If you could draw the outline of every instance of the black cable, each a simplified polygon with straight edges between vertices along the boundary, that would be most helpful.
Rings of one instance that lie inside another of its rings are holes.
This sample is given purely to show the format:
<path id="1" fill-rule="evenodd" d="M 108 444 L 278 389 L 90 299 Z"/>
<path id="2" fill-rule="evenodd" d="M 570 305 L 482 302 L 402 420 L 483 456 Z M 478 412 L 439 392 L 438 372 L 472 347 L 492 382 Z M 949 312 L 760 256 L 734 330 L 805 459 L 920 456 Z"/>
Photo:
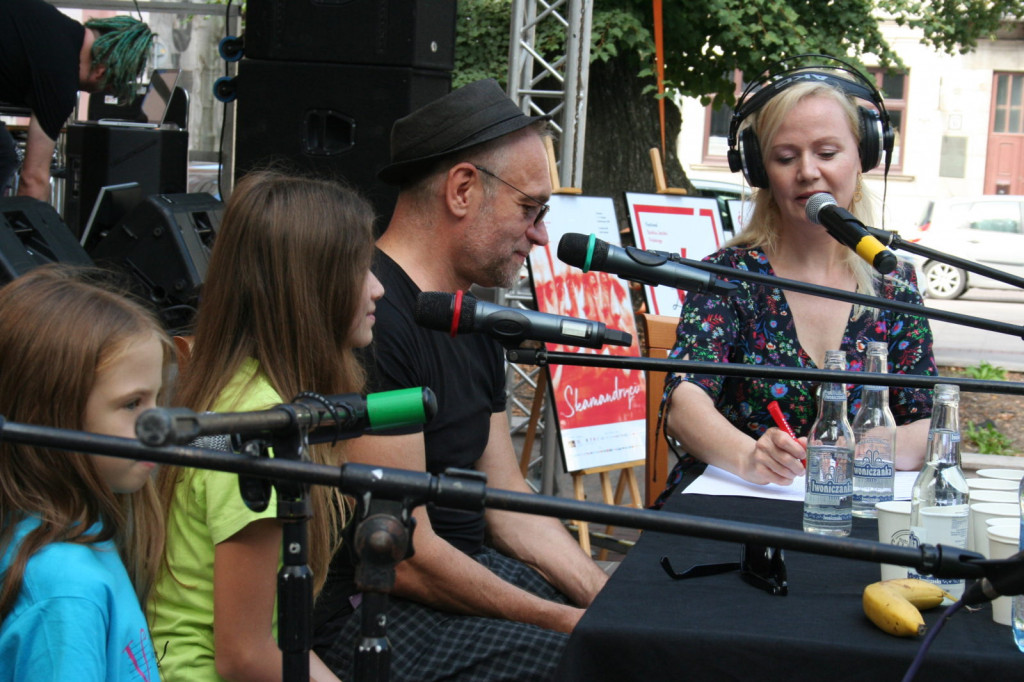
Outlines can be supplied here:
<path id="1" fill-rule="evenodd" d="M 926 654 L 931 645 L 947 621 L 951 617 L 965 605 L 962 599 L 950 605 L 943 613 L 942 616 L 932 629 L 930 629 L 922 643 L 913 661 L 902 679 L 902 682 L 912 682 L 923 663 Z"/>
<path id="2" fill-rule="evenodd" d="M 332 448 L 343 434 L 341 426 L 342 422 L 342 418 L 335 404 L 322 394 L 310 391 L 302 391 L 291 402 L 295 402 L 303 398 L 307 398 L 316 402 L 323 406 L 325 410 L 329 413 L 334 423 L 335 431 L 334 438 L 331 444 Z"/>
<path id="3" fill-rule="evenodd" d="M 218 168 L 217 179 L 218 197 L 221 201 L 225 201 L 222 185 L 223 164 L 224 139 L 226 127 L 228 102 L 222 102 L 223 106 L 222 113 L 222 119 L 218 151 Z M 225 39 L 229 37 L 230 15 L 232 0 L 227 0 L 225 8 Z M 225 59 L 225 78 L 228 78 L 230 74 L 230 63 Z"/>

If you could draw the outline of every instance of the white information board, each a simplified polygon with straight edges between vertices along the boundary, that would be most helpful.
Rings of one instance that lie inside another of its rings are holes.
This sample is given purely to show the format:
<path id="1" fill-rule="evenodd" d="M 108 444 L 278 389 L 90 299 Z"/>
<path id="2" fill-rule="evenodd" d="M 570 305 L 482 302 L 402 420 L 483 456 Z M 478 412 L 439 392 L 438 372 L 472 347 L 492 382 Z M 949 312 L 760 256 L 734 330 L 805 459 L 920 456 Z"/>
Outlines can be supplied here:
<path id="1" fill-rule="evenodd" d="M 698 260 L 718 250 L 724 242 L 723 229 L 716 199 L 686 196 L 626 193 L 626 200 L 636 244 L 639 249 L 669 252 L 690 259 Z M 658 315 L 679 316 L 686 292 L 663 286 L 654 287 L 645 285 L 644 289 L 649 313 Z"/>

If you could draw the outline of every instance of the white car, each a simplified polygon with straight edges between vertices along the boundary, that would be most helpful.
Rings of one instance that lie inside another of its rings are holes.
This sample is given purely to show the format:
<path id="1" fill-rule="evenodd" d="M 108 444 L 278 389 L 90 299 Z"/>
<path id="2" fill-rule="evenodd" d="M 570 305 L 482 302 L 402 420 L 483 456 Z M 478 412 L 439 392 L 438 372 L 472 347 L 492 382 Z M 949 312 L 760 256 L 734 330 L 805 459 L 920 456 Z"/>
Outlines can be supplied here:
<path id="1" fill-rule="evenodd" d="M 904 239 L 936 251 L 977 263 L 1024 279 L 1024 196 L 1006 195 L 986 195 L 969 198 L 953 198 L 929 202 L 916 231 L 901 235 Z M 924 295 L 938 299 L 953 299 L 959 297 L 969 288 L 993 288 L 1012 289 L 1016 287 L 916 253 L 908 256 L 919 270 L 920 287 Z"/>
<path id="2" fill-rule="evenodd" d="M 718 202 L 723 231 L 727 231 L 729 235 L 733 234 L 735 225 L 732 215 L 733 209 L 739 209 L 741 201 L 748 202 L 747 211 L 751 210 L 749 202 L 752 200 L 752 192 L 749 187 L 740 184 L 713 180 L 688 178 L 697 192 L 696 196 L 715 198 Z"/>

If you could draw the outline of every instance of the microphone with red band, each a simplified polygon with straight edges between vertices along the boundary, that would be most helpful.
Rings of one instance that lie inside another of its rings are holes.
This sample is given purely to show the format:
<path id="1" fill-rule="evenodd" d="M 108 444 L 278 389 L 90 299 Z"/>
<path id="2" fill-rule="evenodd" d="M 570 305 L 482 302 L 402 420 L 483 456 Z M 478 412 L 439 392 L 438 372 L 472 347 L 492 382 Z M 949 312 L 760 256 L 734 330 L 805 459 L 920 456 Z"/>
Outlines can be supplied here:
<path id="1" fill-rule="evenodd" d="M 821 192 L 813 195 L 808 199 L 805 209 L 807 218 L 813 222 L 822 225 L 833 238 L 852 249 L 864 260 L 874 267 L 880 274 L 888 274 L 897 269 L 897 257 L 883 245 L 879 240 L 869 233 L 863 223 L 849 212 L 838 205 L 834 197 L 830 193 Z"/>
<path id="2" fill-rule="evenodd" d="M 517 347 L 524 339 L 587 348 L 599 348 L 606 344 L 628 346 L 632 345 L 632 334 L 609 328 L 603 323 L 589 320 L 502 306 L 479 300 L 471 296 L 459 296 L 443 292 L 420 292 L 417 297 L 414 319 L 421 326 L 448 333 L 486 333 L 507 347 Z"/>

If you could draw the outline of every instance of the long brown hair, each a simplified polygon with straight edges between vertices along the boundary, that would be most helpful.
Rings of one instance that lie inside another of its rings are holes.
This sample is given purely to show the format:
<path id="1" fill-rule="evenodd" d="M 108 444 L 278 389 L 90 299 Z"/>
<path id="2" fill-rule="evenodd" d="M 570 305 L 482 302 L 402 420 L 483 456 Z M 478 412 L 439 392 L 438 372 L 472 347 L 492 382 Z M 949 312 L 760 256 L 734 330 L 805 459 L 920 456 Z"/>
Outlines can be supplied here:
<path id="1" fill-rule="evenodd" d="M 87 402 L 98 373 L 115 360 L 139 334 L 154 333 L 164 344 L 165 371 L 174 358 L 169 339 L 151 313 L 103 280 L 103 273 L 60 265 L 48 265 L 33 269 L 0 289 L 0 413 L 13 422 L 80 430 Z M 10 611 L 20 591 L 28 558 L 51 542 L 69 542 L 87 544 L 113 539 L 143 605 L 158 568 L 164 541 L 163 516 L 152 480 L 132 494 L 115 494 L 98 476 L 90 455 L 0 441 L 0 556 L 9 549 L 19 522 L 34 515 L 41 523 L 24 537 L 0 585 L 0 622 Z M 99 533 L 88 532 L 98 522 L 102 524 Z"/>
<path id="2" fill-rule="evenodd" d="M 192 353 L 181 375 L 176 403 L 197 410 L 209 410 L 247 358 L 255 359 L 270 385 L 287 402 L 304 390 L 325 394 L 361 391 L 365 378 L 348 342 L 372 256 L 374 215 L 369 203 L 357 193 L 338 182 L 265 170 L 248 173 L 234 189 L 218 231 L 201 297 Z M 324 486 L 310 488 L 314 516 L 309 523 L 309 562 L 314 574 L 316 592 L 322 587 L 331 556 L 337 547 L 345 508 L 338 491 Z M 308 448 L 312 461 L 323 464 L 340 464 L 340 449 L 321 445 Z M 183 474 L 165 468 L 159 482 L 162 499 L 168 503 Z"/>

